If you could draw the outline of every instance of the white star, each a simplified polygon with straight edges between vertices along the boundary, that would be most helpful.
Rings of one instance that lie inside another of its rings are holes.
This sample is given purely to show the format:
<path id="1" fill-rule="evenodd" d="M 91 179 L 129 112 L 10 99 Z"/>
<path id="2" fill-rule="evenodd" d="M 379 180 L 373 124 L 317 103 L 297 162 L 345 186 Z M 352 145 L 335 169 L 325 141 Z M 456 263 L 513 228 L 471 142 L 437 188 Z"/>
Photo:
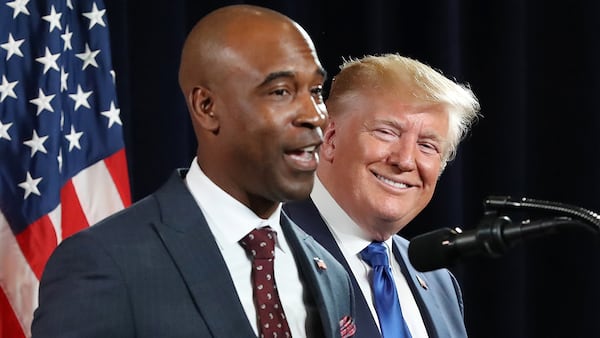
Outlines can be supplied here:
<path id="1" fill-rule="evenodd" d="M 60 79 L 61 83 L 60 90 L 62 92 L 68 89 L 67 81 L 69 76 L 69 73 L 64 72 L 64 67 L 61 66 L 61 70 Z"/>
<path id="2" fill-rule="evenodd" d="M 0 139 L 4 139 L 3 138 L 9 141 L 12 139 L 8 133 L 8 129 L 12 126 L 13 123 L 9 123 L 5 124 L 0 121 Z"/>
<path id="3" fill-rule="evenodd" d="M 108 122 L 108 128 L 111 128 L 114 123 L 116 123 L 122 126 L 122 122 L 120 118 L 120 109 L 115 108 L 114 102 L 111 101 L 110 108 L 108 111 L 104 111 L 100 113 L 109 119 Z"/>
<path id="4" fill-rule="evenodd" d="M 14 87 L 17 85 L 18 81 L 10 82 L 9 83 L 4 74 L 2 77 L 2 82 L 0 85 L 0 102 L 4 102 L 5 98 L 9 96 L 16 99 L 17 97 L 14 91 Z"/>
<path id="5" fill-rule="evenodd" d="M 59 169 L 59 172 L 62 172 L 62 166 L 63 162 L 62 153 L 62 149 L 59 148 L 59 152 L 57 158 L 58 165 Z"/>
<path id="6" fill-rule="evenodd" d="M 110 70 L 110 72 L 109 72 L 112 78 L 113 82 L 114 85 L 116 82 L 116 72 L 114 70 Z"/>
<path id="7" fill-rule="evenodd" d="M 106 25 L 102 17 L 103 17 L 104 14 L 106 10 L 104 9 L 99 11 L 97 7 L 95 2 L 94 1 L 93 6 L 91 12 L 83 13 L 81 14 L 86 17 L 90 20 L 89 27 L 88 29 L 90 29 L 96 24 L 98 24 L 104 27 L 106 27 Z"/>
<path id="8" fill-rule="evenodd" d="M 47 71 L 51 68 L 57 70 L 55 71 L 59 71 L 59 69 L 56 60 L 60 57 L 60 53 L 55 54 L 51 54 L 47 46 L 45 49 L 45 55 L 42 57 L 36 58 L 36 61 L 41 63 L 44 64 L 44 68 L 43 72 L 45 75 Z"/>
<path id="9" fill-rule="evenodd" d="M 29 102 L 34 104 L 38 106 L 36 115 L 38 115 L 45 109 L 51 112 L 55 112 L 54 111 L 50 102 L 55 96 L 54 94 L 46 96 L 40 87 L 38 97 L 34 99 L 31 99 Z"/>
<path id="10" fill-rule="evenodd" d="M 85 48 L 85 52 L 83 53 L 77 54 L 75 55 L 83 61 L 83 65 L 82 70 L 86 70 L 84 69 L 89 65 L 91 65 L 97 68 L 98 68 L 98 65 L 95 59 L 95 58 L 100 52 L 100 50 L 91 51 L 88 44 L 86 42 Z"/>
<path id="11" fill-rule="evenodd" d="M 72 10 L 73 10 L 72 0 L 71 2 L 71 0 L 67 0 L 66 3 L 67 7 Z"/>
<path id="12" fill-rule="evenodd" d="M 23 57 L 23 54 L 20 49 L 21 43 L 22 45 L 25 40 L 25 39 L 18 40 L 14 40 L 12 33 L 9 33 L 9 35 L 8 42 L 0 45 L 0 47 L 1 47 L 7 51 L 6 61 L 10 59 L 12 55 L 17 55 Z"/>
<path id="13" fill-rule="evenodd" d="M 75 106 L 74 111 L 78 111 L 76 110 L 81 106 L 83 106 L 87 108 L 91 108 L 87 100 L 88 98 L 92 93 L 92 91 L 86 92 L 82 91 L 81 85 L 78 85 L 76 94 L 69 94 L 69 97 L 75 101 Z"/>
<path id="14" fill-rule="evenodd" d="M 83 132 L 76 132 L 73 126 L 71 126 L 71 130 L 70 134 L 65 135 L 65 137 L 69 142 L 69 153 L 74 148 L 81 149 L 80 145 L 79 140 L 83 134 Z"/>
<path id="15" fill-rule="evenodd" d="M 13 15 L 13 19 L 16 18 L 19 13 L 23 13 L 27 15 L 31 15 L 30 14 L 28 10 L 27 7 L 26 7 L 30 0 L 14 0 L 14 1 L 6 3 L 8 6 L 13 8 L 14 10 Z"/>
<path id="16" fill-rule="evenodd" d="M 57 29 L 62 30 L 62 26 L 60 22 L 60 19 L 62 15 L 62 13 L 56 13 L 54 6 L 53 4 L 51 7 L 51 12 L 49 15 L 43 16 L 42 15 L 42 19 L 48 22 L 49 22 L 49 32 L 52 32 L 54 28 L 59 28 Z"/>
<path id="17" fill-rule="evenodd" d="M 25 190 L 24 199 L 24 200 L 28 198 L 28 196 L 32 193 L 36 195 L 41 196 L 41 194 L 37 186 L 42 179 L 42 177 L 34 179 L 32 178 L 30 173 L 28 172 L 27 171 L 27 176 L 25 181 L 17 185 Z"/>
<path id="18" fill-rule="evenodd" d="M 47 153 L 47 151 L 43 143 L 48 139 L 48 136 L 45 136 L 39 137 L 35 129 L 33 132 L 32 139 L 31 139 L 22 143 L 30 147 L 31 147 L 31 157 L 33 157 L 37 151 L 39 151 L 43 153 Z"/>
<path id="19" fill-rule="evenodd" d="M 64 42 L 64 46 L 63 51 L 70 50 L 72 50 L 71 37 L 72 39 L 73 32 L 71 32 L 69 31 L 69 27 L 67 24 L 65 31 L 65 33 L 61 34 L 61 38 Z"/>

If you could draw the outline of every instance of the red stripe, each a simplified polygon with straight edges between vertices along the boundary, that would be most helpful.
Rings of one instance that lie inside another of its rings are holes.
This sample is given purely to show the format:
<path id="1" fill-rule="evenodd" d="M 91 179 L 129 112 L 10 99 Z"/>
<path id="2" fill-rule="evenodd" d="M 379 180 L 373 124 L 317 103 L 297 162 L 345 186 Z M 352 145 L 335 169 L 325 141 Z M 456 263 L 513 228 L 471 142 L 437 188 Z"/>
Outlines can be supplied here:
<path id="1" fill-rule="evenodd" d="M 25 335 L 19 323 L 7 298 L 2 289 L 0 289 L 0 313 L 2 314 L 0 322 L 0 337 L 13 338 L 25 338 Z"/>
<path id="2" fill-rule="evenodd" d="M 62 240 L 81 230 L 89 226 L 87 219 L 83 211 L 78 197 L 73 184 L 72 180 L 68 180 L 61 190 L 61 198 L 62 214 L 61 218 Z"/>
<path id="3" fill-rule="evenodd" d="M 104 161 L 118 190 L 122 200 L 125 207 L 129 206 L 131 204 L 130 183 L 129 181 L 127 165 L 125 149 L 123 148 L 114 154 L 104 159 Z"/>
<path id="4" fill-rule="evenodd" d="M 22 232 L 16 236 L 16 239 L 24 256 L 29 263 L 32 270 L 39 280 L 40 279 L 47 260 L 52 252 L 55 248 L 57 243 L 56 233 L 48 216 L 45 215 L 30 225 Z"/>

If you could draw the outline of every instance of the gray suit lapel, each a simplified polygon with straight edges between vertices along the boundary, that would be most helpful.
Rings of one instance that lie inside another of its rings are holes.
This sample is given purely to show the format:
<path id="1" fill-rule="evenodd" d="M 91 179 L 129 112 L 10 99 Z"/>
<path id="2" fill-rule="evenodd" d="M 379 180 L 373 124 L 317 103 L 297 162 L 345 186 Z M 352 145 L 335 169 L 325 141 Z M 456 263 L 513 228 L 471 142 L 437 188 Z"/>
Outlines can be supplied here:
<path id="1" fill-rule="evenodd" d="M 251 337 L 255 335 L 240 303 L 234 286 L 222 257 L 205 219 L 193 198 L 184 184 L 181 177 L 174 175 L 156 194 L 162 215 L 162 223 L 155 224 L 156 230 L 173 259 L 186 283 L 200 313 L 214 337 Z"/>
<path id="2" fill-rule="evenodd" d="M 292 223 L 292 221 L 282 212 L 281 221 L 281 226 L 287 241 L 292 250 L 306 285 L 310 290 L 311 295 L 315 298 L 315 303 L 320 314 L 321 321 L 325 330 L 325 337 L 331 338 L 339 336 L 339 320 L 344 316 L 336 312 L 340 299 L 348 299 L 349 295 L 342 292 L 336 293 L 336 291 L 348 290 L 347 288 L 335 287 L 335 282 L 329 275 L 337 273 L 326 269 L 319 269 L 314 258 L 323 258 L 322 252 L 315 247 L 316 242 L 309 236 Z M 332 267 L 332 262 L 328 262 L 325 257 L 325 264 Z M 324 290 L 331 290 L 331 292 L 324 292 Z M 333 260 L 333 256 L 328 256 Z"/>
<path id="3" fill-rule="evenodd" d="M 436 315 L 442 313 L 446 310 L 441 309 L 435 294 L 428 289 L 428 282 L 427 277 L 413 268 L 410 264 L 405 263 L 409 261 L 407 255 L 406 244 L 401 242 L 398 238 L 394 237 L 394 245 L 393 252 L 396 259 L 400 265 L 403 273 L 416 300 L 427 329 L 429 337 L 446 337 L 449 333 L 443 324 L 446 320 Z M 405 248 L 401 250 L 398 248 Z"/>

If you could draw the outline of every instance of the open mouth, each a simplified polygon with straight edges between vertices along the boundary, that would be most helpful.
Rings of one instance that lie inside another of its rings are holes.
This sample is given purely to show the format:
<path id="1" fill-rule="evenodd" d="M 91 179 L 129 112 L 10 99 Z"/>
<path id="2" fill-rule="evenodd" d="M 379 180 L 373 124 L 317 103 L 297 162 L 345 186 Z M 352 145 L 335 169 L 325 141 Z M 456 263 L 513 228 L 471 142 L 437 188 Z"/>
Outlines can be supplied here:
<path id="1" fill-rule="evenodd" d="M 313 145 L 287 152 L 286 153 L 286 158 L 288 158 L 288 162 L 291 163 L 294 168 L 305 171 L 315 171 L 318 163 L 317 148 L 319 146 Z"/>

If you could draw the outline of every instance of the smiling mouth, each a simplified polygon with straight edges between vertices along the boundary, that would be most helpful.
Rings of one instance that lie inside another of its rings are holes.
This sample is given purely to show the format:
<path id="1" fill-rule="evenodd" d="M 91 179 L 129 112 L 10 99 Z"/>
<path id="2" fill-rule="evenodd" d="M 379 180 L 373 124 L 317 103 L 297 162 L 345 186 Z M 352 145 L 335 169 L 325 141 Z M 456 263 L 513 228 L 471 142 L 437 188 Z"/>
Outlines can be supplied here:
<path id="1" fill-rule="evenodd" d="M 400 189 L 404 189 L 412 187 L 404 183 L 395 181 L 378 174 L 374 173 L 375 177 L 382 182 L 387 185 Z"/>

